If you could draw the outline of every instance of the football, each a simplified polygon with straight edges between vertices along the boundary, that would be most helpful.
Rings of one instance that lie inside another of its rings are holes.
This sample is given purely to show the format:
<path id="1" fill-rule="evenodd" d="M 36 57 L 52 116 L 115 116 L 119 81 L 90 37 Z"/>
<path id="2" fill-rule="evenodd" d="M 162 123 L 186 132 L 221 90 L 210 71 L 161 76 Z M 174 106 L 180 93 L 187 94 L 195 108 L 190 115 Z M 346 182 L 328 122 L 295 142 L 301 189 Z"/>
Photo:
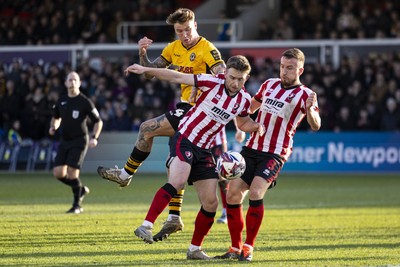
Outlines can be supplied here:
<path id="1" fill-rule="evenodd" d="M 245 172 L 246 164 L 244 159 L 242 155 L 238 152 L 230 151 L 228 151 L 221 154 L 217 161 L 217 171 L 221 177 L 226 179 L 231 180 L 238 178 Z"/>

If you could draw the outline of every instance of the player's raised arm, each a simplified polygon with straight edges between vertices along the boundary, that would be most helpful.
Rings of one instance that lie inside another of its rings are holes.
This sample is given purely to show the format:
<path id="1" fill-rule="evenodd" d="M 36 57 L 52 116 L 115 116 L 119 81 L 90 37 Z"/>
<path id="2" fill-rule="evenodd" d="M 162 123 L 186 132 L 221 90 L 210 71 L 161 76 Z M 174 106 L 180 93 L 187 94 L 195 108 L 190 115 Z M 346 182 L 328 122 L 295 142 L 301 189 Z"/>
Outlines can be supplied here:
<path id="1" fill-rule="evenodd" d="M 221 74 L 225 72 L 226 68 L 226 64 L 224 62 L 220 62 L 222 63 L 219 63 L 210 68 L 211 73 L 215 76 L 218 74 Z"/>
<path id="2" fill-rule="evenodd" d="M 186 74 L 182 73 L 172 70 L 167 69 L 151 68 L 142 66 L 137 64 L 133 64 L 125 69 L 124 73 L 127 75 L 130 73 L 139 74 L 144 74 L 153 76 L 161 80 L 170 81 L 168 82 L 174 83 L 191 85 L 195 85 L 194 75 L 192 74 Z"/>
<path id="3" fill-rule="evenodd" d="M 312 92 L 309 96 L 306 101 L 307 115 L 307 121 L 313 131 L 317 131 L 320 129 L 321 125 L 321 119 L 319 114 L 319 110 L 316 105 L 317 101 L 317 94 L 314 92 Z"/>
<path id="4" fill-rule="evenodd" d="M 139 48 L 139 55 L 140 65 L 148 67 L 161 68 L 165 68 L 170 64 L 164 60 L 161 56 L 157 57 L 154 61 L 150 61 L 147 55 L 147 50 L 151 45 L 154 41 L 146 37 L 142 37 L 138 42 Z M 150 79 L 154 77 L 150 75 L 145 75 L 145 78 Z"/>

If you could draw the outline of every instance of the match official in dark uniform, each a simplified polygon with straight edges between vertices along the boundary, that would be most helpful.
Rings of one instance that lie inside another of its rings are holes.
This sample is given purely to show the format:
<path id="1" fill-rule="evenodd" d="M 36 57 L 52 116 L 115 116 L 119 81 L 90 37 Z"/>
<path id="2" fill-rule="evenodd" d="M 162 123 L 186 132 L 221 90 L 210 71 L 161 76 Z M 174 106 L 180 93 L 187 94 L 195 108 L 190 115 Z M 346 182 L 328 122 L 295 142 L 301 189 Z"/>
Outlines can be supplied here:
<path id="1" fill-rule="evenodd" d="M 61 141 L 54 162 L 53 174 L 58 180 L 72 188 L 74 198 L 72 208 L 66 212 L 78 214 L 83 211 L 81 205 L 84 198 L 89 192 L 89 188 L 83 185 L 80 180 L 80 170 L 88 148 L 97 146 L 99 136 L 101 132 L 103 124 L 98 112 L 92 101 L 80 92 L 81 81 L 79 75 L 75 72 L 69 73 L 65 82 L 69 94 L 61 96 L 57 102 L 53 107 L 53 116 L 50 123 L 49 134 L 54 135 L 57 129 L 60 129 Z M 89 136 L 87 122 L 87 118 L 94 122 L 92 135 Z"/>

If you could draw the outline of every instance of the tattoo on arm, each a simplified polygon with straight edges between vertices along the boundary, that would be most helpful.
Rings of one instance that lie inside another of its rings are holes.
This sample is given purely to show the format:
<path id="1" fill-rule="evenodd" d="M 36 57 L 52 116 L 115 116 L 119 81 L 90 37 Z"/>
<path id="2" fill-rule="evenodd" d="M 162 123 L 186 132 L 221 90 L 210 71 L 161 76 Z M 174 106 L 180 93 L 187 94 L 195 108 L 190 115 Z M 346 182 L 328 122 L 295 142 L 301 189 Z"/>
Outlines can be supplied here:
<path id="1" fill-rule="evenodd" d="M 216 65 L 211 69 L 211 71 L 214 76 L 221 73 L 225 73 L 224 72 L 226 68 L 226 67 L 225 63 L 220 63 Z"/>
<path id="2" fill-rule="evenodd" d="M 140 56 L 140 63 L 142 66 L 158 68 L 165 68 L 169 65 L 163 58 L 159 57 L 158 57 L 153 61 L 152 62 L 148 59 L 147 54 L 144 54 L 146 55 Z"/>
<path id="3" fill-rule="evenodd" d="M 163 58 L 159 57 L 158 57 L 152 62 L 148 59 L 147 54 L 143 55 L 140 55 L 140 63 L 141 65 L 146 67 L 161 68 L 165 68 L 169 65 Z M 151 79 L 155 76 L 147 75 L 149 74 L 144 74 L 144 77 L 147 79 Z"/>

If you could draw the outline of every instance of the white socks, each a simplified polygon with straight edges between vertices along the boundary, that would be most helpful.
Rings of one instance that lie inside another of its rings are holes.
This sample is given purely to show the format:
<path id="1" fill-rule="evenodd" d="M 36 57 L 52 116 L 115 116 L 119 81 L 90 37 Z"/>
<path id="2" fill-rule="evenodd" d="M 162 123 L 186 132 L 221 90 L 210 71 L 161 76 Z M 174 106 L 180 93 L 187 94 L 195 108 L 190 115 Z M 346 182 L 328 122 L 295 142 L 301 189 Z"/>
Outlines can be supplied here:
<path id="1" fill-rule="evenodd" d="M 201 250 L 201 246 L 196 246 L 191 244 L 189 248 L 190 251 L 192 252 L 197 250 Z"/>
<path id="2" fill-rule="evenodd" d="M 168 221 L 172 220 L 174 216 L 175 217 L 180 217 L 180 216 L 173 214 L 169 214 L 167 220 Z"/>
<path id="3" fill-rule="evenodd" d="M 123 179 L 124 180 L 128 179 L 131 175 L 126 172 L 124 168 L 123 169 L 122 167 L 121 172 L 119 176 L 119 178 Z"/>
<path id="4" fill-rule="evenodd" d="M 153 223 L 149 221 L 145 220 L 144 221 L 142 224 L 142 226 L 149 227 L 149 228 L 153 228 Z"/>

